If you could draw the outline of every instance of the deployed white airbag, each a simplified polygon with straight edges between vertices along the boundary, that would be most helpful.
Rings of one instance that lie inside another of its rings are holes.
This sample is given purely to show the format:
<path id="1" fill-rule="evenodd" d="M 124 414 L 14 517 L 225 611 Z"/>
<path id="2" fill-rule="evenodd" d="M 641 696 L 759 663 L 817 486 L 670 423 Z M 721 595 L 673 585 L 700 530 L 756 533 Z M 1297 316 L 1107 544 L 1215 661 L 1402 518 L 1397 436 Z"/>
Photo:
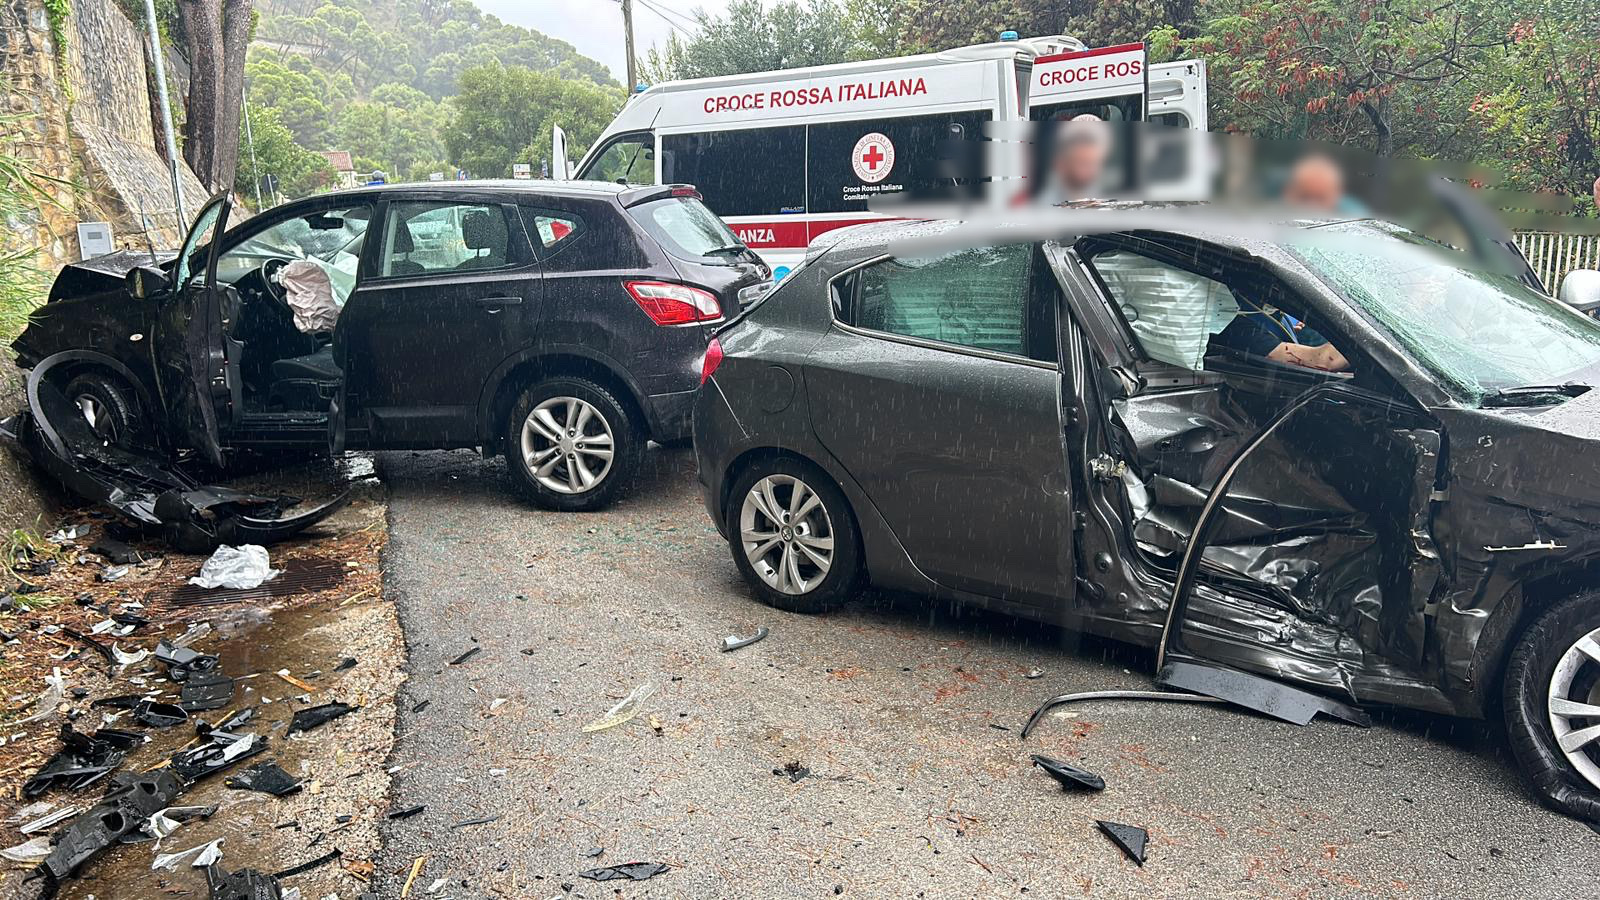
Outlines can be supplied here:
<path id="1" fill-rule="evenodd" d="M 298 260 L 286 264 L 278 274 L 279 283 L 283 287 L 286 301 L 292 310 L 295 328 L 306 335 L 333 332 L 340 311 L 329 275 L 322 266 L 308 260 Z"/>

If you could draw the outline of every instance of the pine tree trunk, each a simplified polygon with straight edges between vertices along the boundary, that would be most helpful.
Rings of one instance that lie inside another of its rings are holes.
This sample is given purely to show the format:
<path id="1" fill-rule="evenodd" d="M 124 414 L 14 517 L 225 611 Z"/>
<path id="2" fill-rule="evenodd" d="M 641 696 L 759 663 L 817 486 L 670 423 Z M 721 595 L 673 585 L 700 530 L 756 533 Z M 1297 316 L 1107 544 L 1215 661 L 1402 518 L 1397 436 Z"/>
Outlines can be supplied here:
<path id="1" fill-rule="evenodd" d="M 191 74 L 186 106 L 183 155 L 201 182 L 212 192 L 232 188 L 237 167 L 238 141 L 243 98 L 244 64 L 252 16 L 252 0 L 177 0 L 183 20 Z"/>

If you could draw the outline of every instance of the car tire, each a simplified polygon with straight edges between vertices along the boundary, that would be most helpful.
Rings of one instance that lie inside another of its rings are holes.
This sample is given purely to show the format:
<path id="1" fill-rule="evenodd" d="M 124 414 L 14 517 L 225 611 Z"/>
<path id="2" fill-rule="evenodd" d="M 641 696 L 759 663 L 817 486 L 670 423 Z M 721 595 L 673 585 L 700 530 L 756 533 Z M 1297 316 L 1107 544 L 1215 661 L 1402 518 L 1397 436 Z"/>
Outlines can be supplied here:
<path id="1" fill-rule="evenodd" d="M 525 390 L 514 404 L 506 424 L 505 441 L 508 469 L 519 493 L 543 508 L 569 512 L 598 510 L 616 501 L 630 486 L 639 468 L 647 440 L 644 428 L 610 389 L 577 377 L 558 377 L 537 383 Z"/>
<path id="2" fill-rule="evenodd" d="M 148 442 L 145 420 L 134 389 L 118 376 L 107 372 L 91 371 L 74 376 L 68 383 L 65 392 L 68 399 L 81 410 L 94 432 L 114 445 L 127 450 Z"/>
<path id="3" fill-rule="evenodd" d="M 1563 749 L 1563 736 L 1584 732 L 1600 738 L 1600 643 L 1600 592 L 1589 591 L 1565 599 L 1538 616 L 1521 634 L 1509 660 L 1503 682 L 1503 707 L 1509 742 L 1517 762 L 1542 800 L 1556 810 L 1590 821 L 1600 821 L 1600 739 L 1590 739 Z M 1588 708 L 1596 715 L 1580 715 Z"/>
<path id="4" fill-rule="evenodd" d="M 861 583 L 860 549 L 853 514 L 845 497 L 830 477 L 812 465 L 790 458 L 780 458 L 756 463 L 737 476 L 729 496 L 726 519 L 729 545 L 735 564 L 761 602 L 776 608 L 808 615 L 837 609 L 855 594 Z"/>

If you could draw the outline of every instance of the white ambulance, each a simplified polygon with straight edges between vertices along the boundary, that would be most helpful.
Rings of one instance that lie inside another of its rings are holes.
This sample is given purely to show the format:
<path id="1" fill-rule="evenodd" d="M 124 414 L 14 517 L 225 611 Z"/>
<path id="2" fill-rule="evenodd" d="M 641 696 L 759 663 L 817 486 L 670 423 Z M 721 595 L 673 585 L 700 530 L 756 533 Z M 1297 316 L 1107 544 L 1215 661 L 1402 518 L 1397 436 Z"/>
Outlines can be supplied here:
<path id="1" fill-rule="evenodd" d="M 826 231 L 884 216 L 867 210 L 871 201 L 950 184 L 952 162 L 930 148 L 985 136 L 994 123 L 1043 122 L 1091 112 L 1109 122 L 1153 121 L 1201 131 L 1206 129 L 1206 72 L 1199 59 L 1149 66 L 1143 43 L 1089 49 L 1073 37 L 1055 36 L 1018 40 L 1009 32 L 1000 41 L 932 54 L 656 84 L 634 95 L 574 169 L 568 164 L 563 132 L 554 130 L 552 176 L 631 183 L 692 183 L 739 237 L 768 261 L 779 278 L 801 259 L 808 242 Z"/>

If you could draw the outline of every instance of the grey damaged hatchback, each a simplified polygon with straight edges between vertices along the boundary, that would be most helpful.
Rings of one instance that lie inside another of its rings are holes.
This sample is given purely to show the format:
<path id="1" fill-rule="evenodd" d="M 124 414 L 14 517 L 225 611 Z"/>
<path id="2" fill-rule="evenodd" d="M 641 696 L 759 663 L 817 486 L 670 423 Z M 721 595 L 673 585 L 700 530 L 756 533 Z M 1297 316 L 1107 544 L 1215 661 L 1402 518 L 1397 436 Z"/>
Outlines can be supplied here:
<path id="1" fill-rule="evenodd" d="M 1600 819 L 1600 390 L 1600 325 L 1516 279 L 1467 267 L 1464 256 L 1397 227 L 1369 221 L 1318 222 L 1240 238 L 1221 228 L 1114 230 L 1069 219 L 1031 233 L 943 223 L 895 223 L 848 228 L 820 247 L 767 298 L 719 331 L 708 352 L 694 414 L 695 448 L 708 511 L 758 598 L 782 609 L 820 613 L 843 602 L 865 583 L 957 600 L 1158 648 L 1158 681 L 1185 687 L 1199 680 L 1258 709 L 1289 700 L 1356 721 L 1366 703 L 1480 718 L 1502 709 L 1516 757 L 1545 802 L 1572 815 Z M 1251 319 L 1271 340 L 1232 340 Z"/>

